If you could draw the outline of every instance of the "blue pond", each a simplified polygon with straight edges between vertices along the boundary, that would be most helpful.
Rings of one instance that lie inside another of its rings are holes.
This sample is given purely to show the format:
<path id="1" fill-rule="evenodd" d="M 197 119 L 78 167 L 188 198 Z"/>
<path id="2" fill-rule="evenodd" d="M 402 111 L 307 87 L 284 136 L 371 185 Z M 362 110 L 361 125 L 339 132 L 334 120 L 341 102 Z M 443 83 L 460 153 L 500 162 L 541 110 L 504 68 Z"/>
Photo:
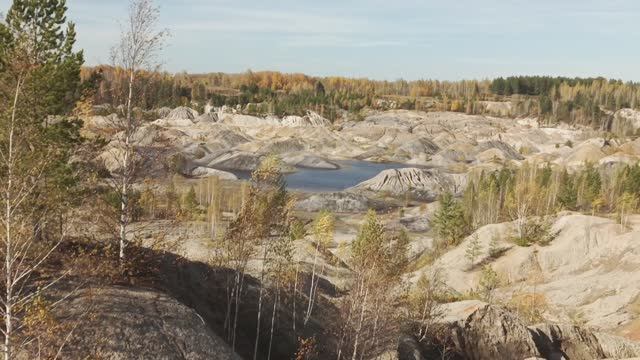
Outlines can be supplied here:
<path id="1" fill-rule="evenodd" d="M 358 184 L 375 176 L 382 171 L 388 169 L 394 169 L 408 167 L 409 165 L 397 163 L 378 163 L 354 160 L 347 160 L 343 161 L 335 161 L 341 168 L 336 170 L 331 170 L 304 168 L 298 168 L 296 172 L 286 176 L 287 187 L 292 190 L 311 192 L 324 192 L 341 191 Z M 235 174 L 241 178 L 249 178 L 250 174 L 243 172 L 235 172 Z"/>

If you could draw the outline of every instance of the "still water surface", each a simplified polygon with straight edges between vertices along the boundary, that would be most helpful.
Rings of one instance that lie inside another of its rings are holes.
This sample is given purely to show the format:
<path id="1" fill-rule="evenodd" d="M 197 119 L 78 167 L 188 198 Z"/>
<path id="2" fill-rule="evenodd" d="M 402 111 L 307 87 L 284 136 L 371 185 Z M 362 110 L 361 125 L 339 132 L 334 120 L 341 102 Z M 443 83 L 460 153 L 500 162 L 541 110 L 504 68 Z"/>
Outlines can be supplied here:
<path id="1" fill-rule="evenodd" d="M 351 160 L 335 161 L 340 167 L 340 169 L 334 170 L 304 168 L 298 168 L 297 172 L 285 176 L 288 189 L 309 192 L 324 192 L 341 191 L 356 185 L 375 176 L 383 170 L 409 167 L 410 165 L 395 163 L 377 163 L 365 161 Z M 251 175 L 247 172 L 234 172 L 239 178 L 248 179 Z"/>

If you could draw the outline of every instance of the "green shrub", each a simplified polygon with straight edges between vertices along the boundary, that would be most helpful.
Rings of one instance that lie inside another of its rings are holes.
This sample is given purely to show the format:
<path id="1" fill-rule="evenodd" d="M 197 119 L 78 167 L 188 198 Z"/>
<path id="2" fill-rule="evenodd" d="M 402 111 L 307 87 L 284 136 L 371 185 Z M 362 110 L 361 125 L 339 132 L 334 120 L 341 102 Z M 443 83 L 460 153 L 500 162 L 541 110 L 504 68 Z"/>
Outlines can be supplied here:
<path id="1" fill-rule="evenodd" d="M 290 235 L 293 240 L 299 240 L 304 238 L 306 234 L 306 229 L 305 231 L 304 224 L 298 219 L 294 219 L 292 222 L 290 229 Z"/>
<path id="2" fill-rule="evenodd" d="M 522 237 L 514 237 L 514 243 L 519 246 L 526 247 L 536 244 L 544 246 L 549 244 L 558 234 L 557 232 L 553 232 L 552 227 L 552 219 L 548 217 L 541 217 L 537 218 L 528 218 L 524 225 Z"/>
<path id="3" fill-rule="evenodd" d="M 492 297 L 493 290 L 500 286 L 500 281 L 499 277 L 497 273 L 489 264 L 483 267 L 480 278 L 477 291 L 484 301 L 490 302 Z"/>
<path id="4" fill-rule="evenodd" d="M 431 220 L 432 225 L 439 239 L 444 242 L 447 246 L 457 246 L 460 242 L 468 232 L 468 226 L 463 209 L 460 203 L 455 199 L 451 193 L 444 193 L 439 198 L 440 206 Z"/>

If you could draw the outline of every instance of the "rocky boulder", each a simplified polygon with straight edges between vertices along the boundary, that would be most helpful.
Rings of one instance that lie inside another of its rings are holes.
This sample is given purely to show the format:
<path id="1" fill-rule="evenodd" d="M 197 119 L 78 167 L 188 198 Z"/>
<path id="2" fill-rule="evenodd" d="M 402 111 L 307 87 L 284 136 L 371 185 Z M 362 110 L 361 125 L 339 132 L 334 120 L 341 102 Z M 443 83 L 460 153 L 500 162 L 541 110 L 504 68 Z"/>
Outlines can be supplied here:
<path id="1" fill-rule="evenodd" d="M 64 301 L 64 306 L 59 306 L 60 316 L 71 322 L 77 322 L 77 326 L 61 358 L 148 359 L 210 359 L 223 360 L 240 359 L 231 350 L 229 346 L 209 329 L 199 314 L 165 294 L 154 291 L 116 287 L 104 287 L 81 291 L 76 295 Z M 90 308 L 90 316 L 85 316 L 86 310 Z"/>
<path id="2" fill-rule="evenodd" d="M 410 216 L 401 218 L 399 222 L 403 226 L 408 230 L 412 232 L 427 232 L 431 228 L 429 220 L 426 216 L 419 215 L 417 216 Z"/>
<path id="3" fill-rule="evenodd" d="M 448 354 L 460 359 L 524 359 L 528 358 L 593 360 L 607 358 L 625 358 L 640 356 L 640 344 L 623 338 L 596 332 L 571 325 L 543 324 L 529 327 L 515 314 L 503 308 L 475 300 L 469 300 L 444 305 L 441 310 L 443 315 L 440 319 L 436 319 L 432 327 L 432 334 L 428 336 L 427 341 L 420 343 L 414 338 L 402 338 L 399 347 L 400 359 L 423 359 L 432 356 L 446 345 Z"/>
<path id="4" fill-rule="evenodd" d="M 184 120 L 184 119 L 193 121 L 193 120 L 199 116 L 199 114 L 197 111 L 187 107 L 178 107 L 174 109 L 168 114 L 164 118 L 168 120 Z"/>

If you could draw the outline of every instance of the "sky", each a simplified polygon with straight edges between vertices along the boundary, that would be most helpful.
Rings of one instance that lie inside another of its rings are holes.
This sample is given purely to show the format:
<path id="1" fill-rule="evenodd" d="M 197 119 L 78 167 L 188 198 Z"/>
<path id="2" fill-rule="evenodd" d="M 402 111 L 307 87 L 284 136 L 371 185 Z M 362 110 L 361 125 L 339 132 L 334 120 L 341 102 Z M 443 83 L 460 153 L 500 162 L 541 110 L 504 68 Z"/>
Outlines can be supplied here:
<path id="1" fill-rule="evenodd" d="M 303 73 L 320 76 L 334 75 L 392 80 L 400 78 L 411 80 L 423 78 L 446 80 L 480 79 L 514 75 L 595 76 L 640 81 L 640 0 L 394 0 L 156 0 L 161 12 L 159 27 L 169 29 L 171 36 L 162 54 L 163 69 L 172 72 L 235 72 L 269 70 Z M 69 19 L 77 23 L 78 47 L 84 49 L 87 64 L 92 65 L 109 62 L 109 48 L 116 42 L 128 5 L 128 0 L 68 0 Z M 6 12 L 12 0 L 0 0 L 0 12 Z"/>

